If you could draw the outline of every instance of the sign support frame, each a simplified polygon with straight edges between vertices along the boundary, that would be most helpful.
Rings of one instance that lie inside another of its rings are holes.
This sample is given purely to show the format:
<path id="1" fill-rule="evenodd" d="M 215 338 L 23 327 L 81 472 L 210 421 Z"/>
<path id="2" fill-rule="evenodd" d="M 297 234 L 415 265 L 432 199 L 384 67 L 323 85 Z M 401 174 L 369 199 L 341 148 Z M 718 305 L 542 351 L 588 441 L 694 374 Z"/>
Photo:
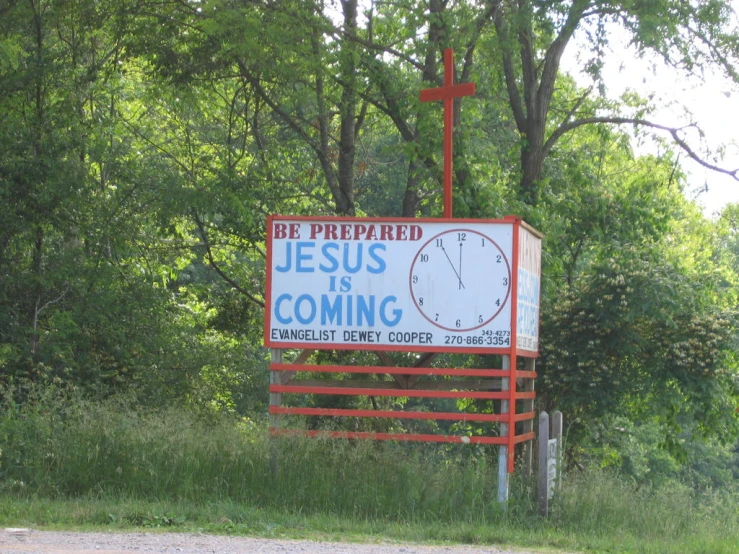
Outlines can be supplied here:
<path id="1" fill-rule="evenodd" d="M 289 344 L 282 348 L 273 347 L 270 366 L 270 432 L 275 435 L 296 433 L 282 427 L 282 417 L 291 415 L 335 417 L 356 417 L 499 422 L 502 430 L 498 436 L 472 436 L 430 435 L 407 433 L 370 433 L 333 431 L 300 433 L 311 435 L 326 435 L 336 438 L 365 438 L 383 440 L 493 444 L 499 445 L 499 500 L 505 502 L 508 496 L 508 474 L 514 471 L 516 444 L 531 442 L 534 437 L 533 427 L 534 381 L 536 375 L 534 362 L 537 352 L 521 348 L 517 338 L 519 267 L 524 255 L 519 250 L 521 233 L 526 232 L 540 239 L 540 235 L 517 217 L 510 216 L 500 221 L 512 224 L 511 287 L 509 330 L 511 335 L 509 346 L 484 351 L 502 356 L 501 368 L 432 368 L 428 366 L 439 351 L 462 351 L 444 347 L 423 350 L 413 367 L 394 367 L 386 351 L 380 348 L 363 348 L 360 344 L 356 349 L 374 351 L 382 364 L 378 366 L 311 365 L 305 363 L 313 352 L 322 345 Z M 291 394 L 324 394 L 387 397 L 462 398 L 486 399 L 500 402 L 500 410 L 494 414 L 407 412 L 400 410 L 347 410 L 293 407 L 283 405 L 284 396 Z M 385 374 L 391 376 L 392 381 L 365 381 L 333 379 L 328 376 L 345 373 Z M 294 363 L 283 363 L 283 348 L 304 348 Z M 327 379 L 301 379 L 301 372 L 323 373 Z M 524 447 L 524 466 L 530 467 L 525 454 L 532 449 Z M 518 357 L 524 358 L 524 368 L 518 369 Z M 398 351 L 413 352 L 413 347 L 405 346 Z M 446 376 L 441 380 L 433 380 L 433 376 Z"/>
<path id="2" fill-rule="evenodd" d="M 430 435 L 333 431 L 297 431 L 298 434 L 313 436 L 321 435 L 337 438 L 363 438 L 379 440 L 395 440 L 495 444 L 499 445 L 498 488 L 498 502 L 507 504 L 509 493 L 509 475 L 515 469 L 515 445 L 524 443 L 523 462 L 525 470 L 531 473 L 534 409 L 535 359 L 539 352 L 520 348 L 517 335 L 520 246 L 519 238 L 524 229 L 541 240 L 542 236 L 519 217 L 511 216 L 504 219 L 513 223 L 510 325 L 510 348 L 494 350 L 502 356 L 501 369 L 433 368 L 428 367 L 438 353 L 427 349 L 412 367 L 392 367 L 390 357 L 380 348 L 373 350 L 385 366 L 317 366 L 304 364 L 314 349 L 305 349 L 292 364 L 283 364 L 282 349 L 272 347 L 270 369 L 270 433 L 274 435 L 293 434 L 297 432 L 281 428 L 282 415 L 405 418 L 468 421 L 496 421 L 501 424 L 498 437 Z M 499 414 L 485 414 L 410 412 L 391 410 L 354 410 L 287 407 L 282 405 L 283 394 L 331 394 L 452 398 L 476 398 L 501 401 Z M 454 98 L 475 94 L 475 83 L 454 84 L 454 61 L 452 48 L 444 50 L 444 86 L 422 90 L 419 97 L 422 102 L 444 100 L 443 189 L 443 219 L 450 222 L 461 221 L 453 219 L 453 196 L 452 192 L 453 160 Z M 293 377 L 302 371 L 311 371 L 327 373 L 383 373 L 391 375 L 394 381 L 377 381 L 364 385 L 352 380 L 350 388 L 344 382 L 333 380 L 294 381 Z M 433 383 L 421 381 L 424 375 L 444 375 L 448 377 L 480 378 L 463 381 L 437 381 Z M 524 369 L 518 370 L 518 356 L 524 358 Z M 538 339 L 538 302 L 536 308 L 536 343 Z M 274 450 L 273 472 L 279 471 Z M 268 251 L 268 267 L 271 263 L 271 251 Z M 517 412 L 517 403 L 521 404 L 521 412 Z M 459 272 L 463 271 L 460 256 Z M 460 287 L 463 278 L 458 274 Z M 428 386 L 420 390 L 419 384 Z"/>

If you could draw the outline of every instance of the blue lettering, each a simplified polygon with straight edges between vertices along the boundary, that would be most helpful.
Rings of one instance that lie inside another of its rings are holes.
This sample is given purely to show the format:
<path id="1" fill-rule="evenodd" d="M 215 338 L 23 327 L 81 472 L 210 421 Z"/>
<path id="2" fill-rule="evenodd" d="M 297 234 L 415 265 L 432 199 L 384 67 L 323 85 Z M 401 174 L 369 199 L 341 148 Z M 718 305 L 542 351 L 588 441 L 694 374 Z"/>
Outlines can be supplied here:
<path id="1" fill-rule="evenodd" d="M 540 299 L 540 280 L 538 276 L 523 269 L 519 269 L 518 280 L 518 300 L 519 302 L 538 306 Z"/>
<path id="2" fill-rule="evenodd" d="M 321 250 L 324 257 L 331 265 L 324 265 L 322 262 L 319 267 L 322 272 L 329 273 L 336 271 L 338 269 L 339 265 L 338 259 L 329 252 L 330 249 L 338 251 L 340 247 L 335 243 L 327 243 L 323 245 Z"/>
<path id="3" fill-rule="evenodd" d="M 394 296 L 386 296 L 382 301 L 380 305 L 380 318 L 383 323 L 384 324 L 390 327 L 393 327 L 398 324 L 402 316 L 402 310 L 397 308 L 393 309 L 392 312 L 393 318 L 388 320 L 387 313 L 387 305 L 390 303 L 395 303 L 398 299 Z"/>
<path id="4" fill-rule="evenodd" d="M 524 336 L 537 337 L 538 335 L 538 329 L 539 311 L 538 307 L 529 305 L 521 305 L 518 309 L 518 314 L 517 329 L 519 334 Z"/>
<path id="5" fill-rule="evenodd" d="M 355 325 L 360 326 L 375 327 L 378 315 L 383 325 L 390 327 L 396 326 L 402 318 L 402 309 L 394 307 L 397 302 L 397 296 L 387 296 L 377 305 L 377 297 L 373 295 L 336 295 L 322 294 L 319 299 L 306 293 L 299 296 L 293 301 L 293 296 L 286 293 L 277 298 L 274 305 L 274 317 L 280 324 L 288 325 L 296 321 L 304 326 L 314 323 L 320 309 L 320 326 L 338 326 L 351 327 Z M 528 316 L 523 312 L 519 312 L 519 326 L 523 325 Z M 288 315 L 283 314 L 287 311 Z"/>
<path id="6" fill-rule="evenodd" d="M 287 261 L 285 266 L 281 267 L 276 266 L 274 270 L 281 272 L 286 272 L 290 270 L 291 266 L 292 256 L 291 250 L 292 242 L 286 242 L 286 257 Z"/>
<path id="7" fill-rule="evenodd" d="M 279 296 L 275 303 L 275 316 L 278 321 L 282 324 L 288 324 L 292 322 L 292 317 L 288 317 L 286 318 L 281 315 L 280 310 L 280 306 L 282 302 L 286 300 L 288 301 L 292 300 L 292 295 L 286 293 Z"/>
<path id="8" fill-rule="evenodd" d="M 314 298 L 307 294 L 303 294 L 296 299 L 294 312 L 295 316 L 298 321 L 303 324 L 307 324 L 312 322 L 316 315 L 316 304 Z M 301 306 L 307 303 L 309 310 L 309 315 L 305 318 L 301 312 Z"/>
<path id="9" fill-rule="evenodd" d="M 354 267 L 350 266 L 349 259 L 349 253 L 351 249 L 349 243 L 343 243 L 343 266 L 345 271 L 349 273 L 357 273 L 361 269 L 362 263 L 362 245 L 361 243 L 357 245 L 357 252 Z"/>
<path id="10" fill-rule="evenodd" d="M 303 263 L 305 261 L 309 261 L 313 259 L 313 255 L 309 253 L 304 253 L 303 250 L 305 248 L 313 248 L 316 244 L 313 242 L 297 242 L 296 245 L 296 272 L 314 272 L 314 268 L 310 266 L 304 266 Z"/>
<path id="11" fill-rule="evenodd" d="M 357 296 L 357 325 L 359 326 L 363 325 L 363 321 L 366 317 L 367 325 L 371 327 L 374 326 L 375 295 L 370 295 L 369 297 L 361 296 Z M 367 302 L 367 298 L 369 298 L 369 305 Z"/>
<path id="12" fill-rule="evenodd" d="M 353 303 L 351 297 L 347 297 L 347 304 L 346 306 L 347 310 L 347 314 L 346 323 L 349 327 L 353 325 Z"/>
<path id="13" fill-rule="evenodd" d="M 325 325 L 329 323 L 341 326 L 342 322 L 342 296 L 337 294 L 332 305 L 327 295 L 323 294 L 321 297 L 321 325 Z"/>
<path id="14" fill-rule="evenodd" d="M 374 243 L 368 247 L 368 251 L 369 257 L 373 259 L 377 263 L 377 267 L 373 267 L 368 264 L 367 267 L 367 272 L 375 274 L 380 274 L 384 272 L 386 268 L 386 263 L 384 259 L 374 252 L 378 250 L 386 251 L 386 245 L 379 243 Z"/>

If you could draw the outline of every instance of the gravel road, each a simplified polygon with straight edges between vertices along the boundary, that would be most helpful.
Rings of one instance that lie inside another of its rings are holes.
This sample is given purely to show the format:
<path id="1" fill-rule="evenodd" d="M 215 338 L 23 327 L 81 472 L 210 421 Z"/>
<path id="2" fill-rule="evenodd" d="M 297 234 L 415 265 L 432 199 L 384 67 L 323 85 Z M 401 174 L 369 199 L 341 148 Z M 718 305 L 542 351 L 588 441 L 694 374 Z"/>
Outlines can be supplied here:
<path id="1" fill-rule="evenodd" d="M 0 529 L 0 554 L 66 554 L 92 552 L 103 554 L 175 553 L 180 554 L 234 554 L 249 553 L 272 554 L 312 553 L 329 554 L 524 554 L 528 554 L 520 550 L 512 551 L 489 546 L 468 546 L 464 545 L 434 546 L 400 543 L 355 543 L 317 542 L 301 540 L 281 540 L 194 534 L 162 533 L 89 533 L 42 531 L 23 529 Z"/>

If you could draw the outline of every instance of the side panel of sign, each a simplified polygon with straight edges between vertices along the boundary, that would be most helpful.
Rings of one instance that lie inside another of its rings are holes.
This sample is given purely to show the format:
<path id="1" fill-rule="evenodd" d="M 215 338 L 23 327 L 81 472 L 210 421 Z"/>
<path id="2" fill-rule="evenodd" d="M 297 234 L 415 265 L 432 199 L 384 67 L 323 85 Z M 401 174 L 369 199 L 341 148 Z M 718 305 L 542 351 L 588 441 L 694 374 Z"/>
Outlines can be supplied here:
<path id="1" fill-rule="evenodd" d="M 285 218 L 275 216 L 268 219 L 268 276 L 265 345 L 275 348 L 296 347 L 433 351 L 502 351 L 510 348 L 511 331 L 510 324 L 512 296 L 512 223 L 504 221 L 388 220 L 333 218 L 319 219 Z"/>
<path id="2" fill-rule="evenodd" d="M 516 335 L 517 349 L 531 353 L 537 353 L 539 349 L 539 329 L 541 282 L 541 238 L 522 224 L 520 228 L 519 243 L 519 255 L 517 289 L 517 318 Z"/>

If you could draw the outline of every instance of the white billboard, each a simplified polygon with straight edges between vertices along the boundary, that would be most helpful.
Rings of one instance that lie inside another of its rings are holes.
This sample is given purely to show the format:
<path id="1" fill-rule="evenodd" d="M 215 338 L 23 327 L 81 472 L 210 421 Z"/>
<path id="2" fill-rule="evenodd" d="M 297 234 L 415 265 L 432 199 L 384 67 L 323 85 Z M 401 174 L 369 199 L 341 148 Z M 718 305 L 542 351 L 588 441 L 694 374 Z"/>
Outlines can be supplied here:
<path id="1" fill-rule="evenodd" d="M 520 228 L 518 244 L 517 292 L 516 329 L 516 341 L 518 349 L 536 353 L 539 348 L 539 331 L 541 284 L 541 235 L 523 223 Z"/>
<path id="2" fill-rule="evenodd" d="M 454 220 L 309 218 L 270 216 L 268 222 L 267 302 L 265 328 L 265 345 L 275 348 L 365 349 L 415 351 L 506 351 L 511 349 L 511 324 L 514 220 Z"/>

